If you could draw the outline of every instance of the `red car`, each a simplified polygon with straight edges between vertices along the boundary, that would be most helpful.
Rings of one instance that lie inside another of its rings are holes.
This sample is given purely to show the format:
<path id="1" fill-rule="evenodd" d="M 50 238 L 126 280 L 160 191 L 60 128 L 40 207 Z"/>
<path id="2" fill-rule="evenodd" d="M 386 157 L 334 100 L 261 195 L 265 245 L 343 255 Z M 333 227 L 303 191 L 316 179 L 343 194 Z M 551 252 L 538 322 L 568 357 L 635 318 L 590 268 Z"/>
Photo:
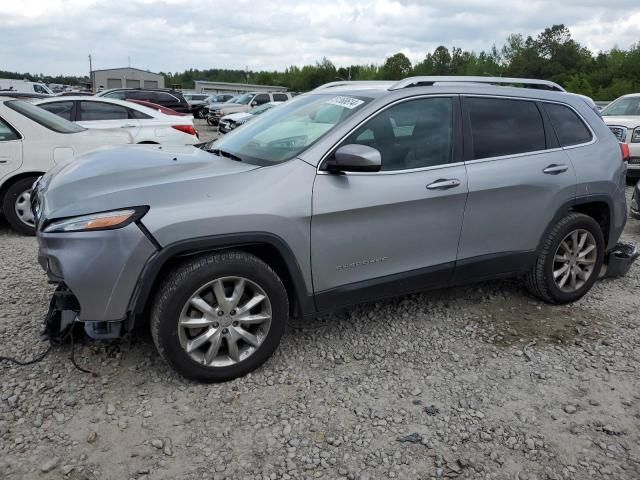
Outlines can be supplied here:
<path id="1" fill-rule="evenodd" d="M 143 100 L 129 99 L 127 101 L 135 103 L 157 110 L 166 115 L 185 116 L 188 114 L 180 113 L 174 110 L 155 103 Z"/>

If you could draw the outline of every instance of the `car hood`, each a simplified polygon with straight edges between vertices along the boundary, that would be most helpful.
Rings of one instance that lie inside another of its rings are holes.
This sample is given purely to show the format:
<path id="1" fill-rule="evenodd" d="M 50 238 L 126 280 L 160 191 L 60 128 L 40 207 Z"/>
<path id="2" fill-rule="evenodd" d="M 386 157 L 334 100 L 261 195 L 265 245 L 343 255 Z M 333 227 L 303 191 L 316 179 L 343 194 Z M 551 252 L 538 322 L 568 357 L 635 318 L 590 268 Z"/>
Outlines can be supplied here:
<path id="1" fill-rule="evenodd" d="M 253 115 L 247 112 L 239 112 L 231 114 L 222 117 L 222 120 L 229 120 L 236 121 L 244 119 L 250 117 L 254 116 Z"/>
<path id="2" fill-rule="evenodd" d="M 219 185 L 215 178 L 224 183 L 228 176 L 256 169 L 257 166 L 220 157 L 191 146 L 137 146 L 132 146 L 97 150 L 59 164 L 42 177 L 37 186 L 37 196 L 40 203 L 40 214 L 49 219 L 66 217 L 107 210 L 160 203 L 174 196 L 199 198 L 210 197 Z"/>
<path id="3" fill-rule="evenodd" d="M 610 126 L 623 126 L 629 128 L 634 128 L 640 126 L 640 116 L 603 116 L 605 123 Z"/>

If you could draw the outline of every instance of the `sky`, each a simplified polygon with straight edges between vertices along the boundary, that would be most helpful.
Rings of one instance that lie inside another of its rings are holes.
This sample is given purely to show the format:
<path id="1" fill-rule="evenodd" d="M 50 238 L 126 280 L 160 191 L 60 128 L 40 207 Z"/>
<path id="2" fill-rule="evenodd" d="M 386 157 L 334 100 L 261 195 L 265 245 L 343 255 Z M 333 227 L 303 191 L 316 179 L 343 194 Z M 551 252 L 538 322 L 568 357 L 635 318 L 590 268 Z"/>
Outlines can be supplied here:
<path id="1" fill-rule="evenodd" d="M 123 0 L 0 0 L 0 70 L 32 73 L 80 75 L 89 73 L 88 55 L 92 54 L 94 70 L 128 66 L 154 71 L 179 72 L 192 68 L 228 68 L 258 70 L 283 70 L 288 66 L 310 64 L 327 57 L 338 66 L 371 63 L 381 64 L 390 55 L 402 51 L 415 63 L 439 45 L 477 51 L 488 50 L 494 43 L 500 48 L 510 32 L 535 36 L 546 27 L 562 22 L 569 27 L 575 39 L 595 52 L 617 47 L 626 48 L 640 40 L 640 0 L 618 0 L 614 4 L 601 0 L 450 0 L 438 2 L 419 0 L 281 0 L 277 1 L 245 0 Z"/>

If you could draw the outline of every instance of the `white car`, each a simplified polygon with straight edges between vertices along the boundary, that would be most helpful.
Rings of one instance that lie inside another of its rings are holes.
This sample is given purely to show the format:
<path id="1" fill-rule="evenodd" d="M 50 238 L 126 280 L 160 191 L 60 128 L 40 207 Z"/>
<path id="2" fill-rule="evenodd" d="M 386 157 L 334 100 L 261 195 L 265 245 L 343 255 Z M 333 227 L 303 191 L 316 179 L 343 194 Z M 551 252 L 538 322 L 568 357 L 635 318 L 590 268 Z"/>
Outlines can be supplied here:
<path id="1" fill-rule="evenodd" d="M 250 120 L 254 117 L 263 113 L 277 105 L 284 102 L 270 102 L 259 106 L 257 106 L 247 112 L 239 112 L 230 114 L 223 117 L 219 120 L 218 127 L 218 133 L 225 134 Z"/>
<path id="2" fill-rule="evenodd" d="M 621 96 L 604 108 L 601 113 L 605 122 L 619 141 L 628 145 L 629 153 L 629 157 L 627 175 L 630 178 L 636 178 L 640 177 L 640 93 Z"/>
<path id="3" fill-rule="evenodd" d="M 0 96 L 0 209 L 11 227 L 17 231 L 26 234 L 34 234 L 34 220 L 30 206 L 30 196 L 31 188 L 36 179 L 56 164 L 78 155 L 104 146 L 129 144 L 133 142 L 131 135 L 126 129 L 104 130 L 89 130 L 63 119 L 28 102 Z"/>
<path id="4" fill-rule="evenodd" d="M 38 106 L 67 120 L 75 122 L 82 126 L 90 129 L 123 128 L 130 132 L 136 144 L 191 145 L 198 143 L 198 133 L 193 124 L 193 116 L 186 116 L 167 115 L 157 110 L 131 102 L 106 97 L 86 96 L 68 96 L 46 99 L 35 102 Z"/>

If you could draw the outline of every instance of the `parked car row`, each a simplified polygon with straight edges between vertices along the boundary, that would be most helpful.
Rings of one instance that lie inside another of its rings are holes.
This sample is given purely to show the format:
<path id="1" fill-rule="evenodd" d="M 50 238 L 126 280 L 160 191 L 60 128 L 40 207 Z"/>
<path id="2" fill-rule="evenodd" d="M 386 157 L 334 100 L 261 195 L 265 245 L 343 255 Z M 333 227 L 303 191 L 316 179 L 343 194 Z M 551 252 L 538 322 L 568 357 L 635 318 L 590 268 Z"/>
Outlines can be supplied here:
<path id="1" fill-rule="evenodd" d="M 207 122 L 211 125 L 216 126 L 221 118 L 232 113 L 247 112 L 257 106 L 272 102 L 284 102 L 291 99 L 293 94 L 289 92 L 249 92 L 235 97 L 226 102 L 213 104 L 209 106 L 209 111 L 207 117 Z"/>
<path id="2" fill-rule="evenodd" d="M 255 117 L 269 110 L 279 104 L 284 102 L 270 102 L 253 108 L 247 112 L 242 112 L 232 113 L 222 117 L 219 121 L 218 126 L 218 134 L 225 134 L 234 129 L 246 123 Z"/>

